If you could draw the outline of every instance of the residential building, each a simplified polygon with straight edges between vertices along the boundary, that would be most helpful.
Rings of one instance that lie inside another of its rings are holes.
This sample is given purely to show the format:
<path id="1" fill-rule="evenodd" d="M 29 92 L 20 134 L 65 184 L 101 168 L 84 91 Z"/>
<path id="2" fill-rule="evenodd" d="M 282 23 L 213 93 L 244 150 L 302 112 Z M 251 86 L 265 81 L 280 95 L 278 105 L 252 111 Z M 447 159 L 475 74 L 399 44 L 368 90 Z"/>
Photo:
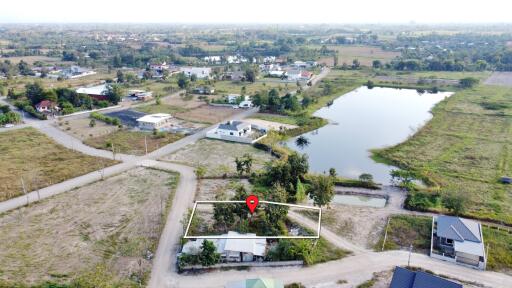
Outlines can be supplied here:
<path id="1" fill-rule="evenodd" d="M 170 114 L 162 113 L 158 113 L 154 114 L 146 115 L 142 117 L 137 119 L 138 127 L 143 130 L 161 130 L 170 126 L 172 126 L 172 117 Z"/>
<path id="2" fill-rule="evenodd" d="M 229 94 L 227 97 L 227 102 L 230 104 L 236 104 L 239 100 L 241 97 L 241 95 L 237 94 Z"/>
<path id="3" fill-rule="evenodd" d="M 97 73 L 93 70 L 76 66 L 71 66 L 71 67 L 64 69 L 60 74 L 61 77 L 68 79 L 74 79 L 87 76 L 96 74 Z"/>
<path id="4" fill-rule="evenodd" d="M 486 259 L 484 243 L 481 224 L 475 221 L 467 219 L 451 216 L 434 216 L 432 223 L 431 257 L 478 269 L 485 270 L 486 264 Z"/>
<path id="5" fill-rule="evenodd" d="M 59 107 L 53 102 L 48 100 L 44 100 L 35 105 L 36 110 L 41 113 L 53 113 L 58 111 L 59 109 Z"/>
<path id="6" fill-rule="evenodd" d="M 146 101 L 152 99 L 152 92 L 148 91 L 140 90 L 129 90 L 128 92 L 128 96 L 134 98 L 139 101 Z"/>
<path id="7" fill-rule="evenodd" d="M 240 101 L 239 107 L 242 108 L 250 108 L 254 106 L 251 100 L 247 100 L 247 97 L 246 100 L 245 100 L 241 102 Z"/>
<path id="8" fill-rule="evenodd" d="M 249 279 L 238 281 L 228 282 L 225 286 L 225 288 L 284 288 L 284 286 L 282 282 L 278 280 L 267 278 L 257 278 L 255 279 Z"/>
<path id="9" fill-rule="evenodd" d="M 207 240 L 212 242 L 215 244 L 217 252 L 221 255 L 221 261 L 226 262 L 245 262 L 262 261 L 266 254 L 267 248 L 266 239 L 243 239 L 243 237 L 255 237 L 257 234 L 241 234 L 230 230 L 227 234 L 220 235 L 220 237 L 225 237 L 227 238 L 211 239 L 200 239 L 189 241 L 182 247 L 182 253 L 197 255 L 200 253 L 203 241 Z"/>
<path id="10" fill-rule="evenodd" d="M 421 271 L 413 271 L 396 266 L 390 286 L 390 288 L 455 288 L 463 288 L 463 285 L 456 283 L 434 275 Z"/>
<path id="11" fill-rule="evenodd" d="M 200 86 L 193 89 L 193 93 L 206 95 L 210 95 L 215 93 L 215 89 L 211 87 L 207 86 Z"/>
<path id="12" fill-rule="evenodd" d="M 193 75 L 194 75 L 199 79 L 210 79 L 210 74 L 212 73 L 212 69 L 209 67 L 180 67 L 180 72 L 184 73 L 185 75 L 189 77 Z"/>
<path id="13" fill-rule="evenodd" d="M 79 94 L 85 94 L 97 100 L 106 100 L 108 99 L 107 94 L 108 88 L 108 84 L 101 84 L 103 85 L 98 85 L 90 87 L 81 87 L 75 90 Z"/>
<path id="14" fill-rule="evenodd" d="M 225 123 L 217 125 L 219 126 L 211 130 L 206 133 L 207 138 L 217 139 L 236 142 L 250 144 L 254 143 L 262 138 L 267 136 L 266 129 L 251 124 L 247 122 L 239 121 L 234 121 L 232 120 Z"/>

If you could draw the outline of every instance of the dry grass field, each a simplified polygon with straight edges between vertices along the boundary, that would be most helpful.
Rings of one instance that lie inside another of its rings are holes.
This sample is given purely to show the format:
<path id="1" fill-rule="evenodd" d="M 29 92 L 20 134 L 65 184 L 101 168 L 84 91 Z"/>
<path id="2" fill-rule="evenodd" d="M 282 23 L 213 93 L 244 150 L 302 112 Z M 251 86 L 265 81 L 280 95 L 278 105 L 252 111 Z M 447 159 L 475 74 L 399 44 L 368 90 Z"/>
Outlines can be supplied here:
<path id="1" fill-rule="evenodd" d="M 90 123 L 91 119 L 89 118 L 62 120 L 60 117 L 57 125 L 55 126 L 62 130 L 76 138 L 77 138 L 83 141 L 90 138 L 104 136 L 102 135 L 107 135 L 119 129 L 118 127 L 113 125 L 107 124 L 101 121 L 95 121 L 95 127 L 90 127 Z"/>
<path id="2" fill-rule="evenodd" d="M 486 78 L 485 84 L 492 85 L 496 85 L 508 87 L 512 87 L 512 72 L 493 72 L 491 76 L 487 79 Z"/>
<path id="3" fill-rule="evenodd" d="M 149 132 L 135 131 L 123 130 L 119 130 L 112 133 L 88 139 L 84 141 L 85 144 L 99 149 L 112 150 L 112 145 L 116 153 L 120 153 L 134 155 L 145 155 L 145 140 L 147 143 L 148 153 L 158 149 L 168 144 L 175 142 L 184 137 L 182 134 L 164 133 L 156 136 Z"/>
<path id="4" fill-rule="evenodd" d="M 212 124 L 220 122 L 231 117 L 236 114 L 240 112 L 240 110 L 229 107 L 216 107 L 205 104 L 189 111 L 176 113 L 174 117 L 188 121 L 208 124 Z"/>
<path id="5" fill-rule="evenodd" d="M 13 284 L 22 284 L 31 285 L 49 281 L 61 283 L 78 283 L 77 287 L 138 287 L 131 279 L 147 279 L 152 264 L 147 259 L 148 252 L 154 253 L 164 224 L 163 217 L 172 200 L 179 175 L 152 169 L 137 168 L 119 175 L 58 195 L 27 207 L 0 215 L 0 275 L 0 287 L 20 287 Z M 93 285 L 101 282 L 101 286 Z"/>
<path id="6" fill-rule="evenodd" d="M 57 64 L 59 65 L 63 63 L 72 63 L 70 62 L 64 62 L 59 58 L 43 56 L 24 56 L 22 57 L 10 57 L 2 59 L 11 61 L 11 63 L 18 63 L 22 60 L 27 63 L 31 65 L 38 61 L 49 64 Z"/>
<path id="7" fill-rule="evenodd" d="M 253 170 L 261 169 L 266 162 L 272 160 L 272 156 L 264 151 L 257 149 L 250 145 L 216 140 L 203 139 L 193 144 L 189 145 L 178 151 L 172 154 L 166 156 L 161 160 L 176 162 L 196 167 L 203 165 L 207 170 L 206 176 L 221 176 L 224 174 L 236 174 L 235 157 L 241 157 L 248 152 L 253 158 Z"/>
<path id="8" fill-rule="evenodd" d="M 58 144 L 53 141 L 45 135 L 32 128 L 25 128 L 23 129 L 0 133 L 0 179 L 0 201 L 6 200 L 23 194 L 23 190 L 21 180 L 23 178 L 25 187 L 28 192 L 67 180 L 102 168 L 117 163 L 114 161 L 90 156 L 73 151 Z"/>
<path id="9" fill-rule="evenodd" d="M 331 46 L 333 45 L 327 47 L 329 49 L 338 51 L 338 65 L 342 65 L 344 62 L 351 66 L 353 59 L 358 59 L 362 65 L 367 66 L 371 66 L 373 60 L 380 60 L 383 62 L 387 62 L 395 57 L 400 55 L 400 53 L 391 51 L 385 51 L 378 47 L 366 46 L 358 46 L 354 45 L 346 46 Z M 329 66 L 332 66 L 334 63 L 333 57 L 327 57 L 320 60 L 319 59 L 319 63 L 324 63 Z"/>

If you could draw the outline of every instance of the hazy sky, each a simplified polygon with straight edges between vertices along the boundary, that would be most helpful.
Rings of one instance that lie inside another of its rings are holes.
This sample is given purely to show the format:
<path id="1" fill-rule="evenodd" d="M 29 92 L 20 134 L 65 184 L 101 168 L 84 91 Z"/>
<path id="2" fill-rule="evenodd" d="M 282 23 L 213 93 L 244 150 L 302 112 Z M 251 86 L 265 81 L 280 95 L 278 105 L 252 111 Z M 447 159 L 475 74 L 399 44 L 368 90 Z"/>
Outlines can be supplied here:
<path id="1" fill-rule="evenodd" d="M 311 1 L 299 0 L 237 0 L 127 0 L 123 1 L 101 0 L 0 0 L 0 22 L 144 22 L 227 23 L 391 23 L 401 23 L 413 21 L 420 23 L 453 23 L 512 22 L 512 0 L 421 0 L 315 0 Z"/>

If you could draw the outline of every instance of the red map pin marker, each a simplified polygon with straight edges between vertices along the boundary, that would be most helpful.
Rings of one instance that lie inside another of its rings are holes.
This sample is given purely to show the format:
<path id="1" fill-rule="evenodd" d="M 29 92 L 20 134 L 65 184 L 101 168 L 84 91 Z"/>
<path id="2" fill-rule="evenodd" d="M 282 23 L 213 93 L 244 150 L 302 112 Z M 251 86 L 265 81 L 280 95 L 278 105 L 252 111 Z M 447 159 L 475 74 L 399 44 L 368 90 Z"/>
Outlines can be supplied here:
<path id="1" fill-rule="evenodd" d="M 246 198 L 246 203 L 249 209 L 251 214 L 253 214 L 259 202 L 258 197 L 254 195 L 251 195 Z"/>

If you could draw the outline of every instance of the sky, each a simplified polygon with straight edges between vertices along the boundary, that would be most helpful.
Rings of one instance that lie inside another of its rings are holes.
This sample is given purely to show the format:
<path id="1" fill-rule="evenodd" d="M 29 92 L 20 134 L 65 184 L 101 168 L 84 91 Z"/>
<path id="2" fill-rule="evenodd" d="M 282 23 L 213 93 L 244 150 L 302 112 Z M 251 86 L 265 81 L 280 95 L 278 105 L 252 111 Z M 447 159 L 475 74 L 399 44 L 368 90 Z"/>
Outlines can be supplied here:
<path id="1" fill-rule="evenodd" d="M 316 0 L 312 1 L 298 0 L 237 0 L 140 0 L 136 1 L 88 0 L 81 1 L 73 0 L 2 0 L 0 4 L 0 23 L 7 23 L 135 23 L 309 23 L 411 23 L 512 23 L 512 0 L 421 0 Z"/>

